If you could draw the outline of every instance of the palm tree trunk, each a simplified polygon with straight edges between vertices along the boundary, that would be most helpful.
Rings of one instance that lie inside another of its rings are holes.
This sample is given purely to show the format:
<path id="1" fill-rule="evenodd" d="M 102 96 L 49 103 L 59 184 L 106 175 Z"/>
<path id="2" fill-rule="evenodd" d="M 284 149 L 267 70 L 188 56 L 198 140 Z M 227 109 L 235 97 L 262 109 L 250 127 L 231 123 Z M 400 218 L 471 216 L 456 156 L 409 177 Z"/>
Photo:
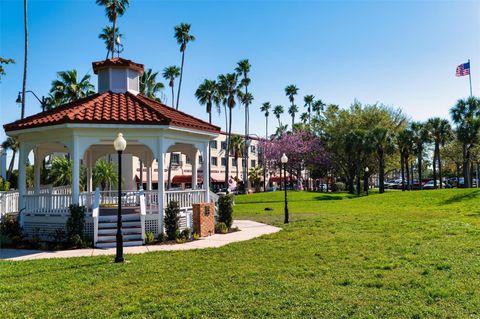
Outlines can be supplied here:
<path id="1" fill-rule="evenodd" d="M 172 100 L 172 108 L 175 107 L 174 94 L 174 85 L 171 86 Z"/>
<path id="2" fill-rule="evenodd" d="M 384 182 L 384 160 L 383 151 L 380 151 L 378 155 L 379 155 L 379 191 L 380 193 L 384 193 L 385 189 Z"/>
<path id="3" fill-rule="evenodd" d="M 419 187 L 422 191 L 423 187 L 422 180 L 422 159 L 423 149 L 421 148 L 419 148 L 418 157 L 417 159 L 418 163 L 418 173 L 419 183 Z"/>
<path id="4" fill-rule="evenodd" d="M 411 190 L 410 176 L 409 163 L 409 157 L 407 153 L 405 159 L 406 174 L 407 186 L 407 190 Z"/>
<path id="5" fill-rule="evenodd" d="M 184 62 L 185 52 L 185 48 L 182 52 L 181 68 L 180 73 L 178 89 L 177 94 L 176 108 L 178 111 L 179 105 L 179 100 L 181 88 L 183 75 Z"/>
<path id="6" fill-rule="evenodd" d="M 114 57 L 115 47 L 116 41 L 115 36 L 116 20 L 117 16 L 116 13 L 113 20 L 113 24 L 112 37 L 113 35 L 112 44 L 112 49 L 111 56 L 112 60 Z M 114 7 L 116 4 L 116 2 L 114 2 Z"/>
<path id="7" fill-rule="evenodd" d="M 438 170 L 439 179 L 440 183 L 439 187 L 440 189 L 443 188 L 442 175 L 442 170 L 441 159 L 440 150 L 438 147 L 437 154 Z"/>
<path id="8" fill-rule="evenodd" d="M 402 191 L 405 191 L 405 174 L 404 155 L 405 154 L 401 153 L 401 171 L 402 187 Z"/>
<path id="9" fill-rule="evenodd" d="M 293 134 L 294 125 L 294 121 L 295 119 L 293 114 L 292 117 L 292 132 Z"/>
<path id="10" fill-rule="evenodd" d="M 239 170 L 238 157 L 236 157 L 236 177 L 238 181 Z"/>
<path id="11" fill-rule="evenodd" d="M 229 118 L 228 137 L 227 144 L 226 157 L 227 161 L 226 172 L 226 187 L 228 187 L 228 178 L 230 166 L 230 159 L 229 161 L 230 153 L 229 149 L 230 150 L 231 135 L 232 117 L 232 109 L 233 108 L 229 107 Z M 237 164 L 238 166 L 238 162 L 237 160 Z"/>
<path id="12" fill-rule="evenodd" d="M 27 10 L 27 0 L 24 0 L 24 54 L 24 67 L 23 71 L 22 92 L 22 97 L 21 114 L 21 118 L 22 120 L 25 116 L 25 103 L 26 87 L 27 75 L 28 53 L 28 22 L 27 17 L 28 19 Z"/>
<path id="13" fill-rule="evenodd" d="M 468 174 L 468 162 L 467 147 L 466 143 L 463 143 L 462 147 L 463 157 L 463 168 L 462 166 L 463 172 L 464 182 L 463 187 L 469 187 L 467 186 Z"/>
<path id="14" fill-rule="evenodd" d="M 7 174 L 7 180 L 10 180 L 14 165 L 16 154 L 16 150 L 13 150 L 12 156 L 9 166 Z"/>
<path id="15" fill-rule="evenodd" d="M 466 161 L 465 165 L 466 173 L 466 177 L 464 181 L 466 186 L 466 187 L 470 188 L 471 186 L 471 174 L 470 159 L 471 155 L 470 151 L 470 147 L 467 147 L 466 156 Z"/>

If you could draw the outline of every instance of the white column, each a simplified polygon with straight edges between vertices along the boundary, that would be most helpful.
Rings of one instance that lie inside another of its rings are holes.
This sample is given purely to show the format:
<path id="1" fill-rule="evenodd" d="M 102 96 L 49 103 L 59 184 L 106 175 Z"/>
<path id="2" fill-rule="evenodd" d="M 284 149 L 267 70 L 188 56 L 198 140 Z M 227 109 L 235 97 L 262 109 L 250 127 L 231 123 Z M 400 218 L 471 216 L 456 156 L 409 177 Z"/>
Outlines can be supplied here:
<path id="1" fill-rule="evenodd" d="M 77 204 L 79 203 L 80 187 L 80 148 L 79 143 L 78 136 L 74 136 L 73 139 L 72 148 L 70 151 L 71 158 L 73 163 L 72 164 L 72 183 L 71 187 L 72 195 L 72 203 Z"/>
<path id="2" fill-rule="evenodd" d="M 203 144 L 202 150 L 203 160 L 203 187 L 206 191 L 206 196 L 205 198 L 206 202 L 210 202 L 210 198 L 209 185 L 210 181 L 209 176 L 209 166 L 208 164 L 210 159 L 209 146 L 209 142 Z"/>
<path id="3" fill-rule="evenodd" d="M 43 157 L 38 147 L 35 148 L 34 157 L 34 191 L 35 195 L 40 193 L 41 179 L 41 169 Z"/>
<path id="4" fill-rule="evenodd" d="M 165 193 L 164 174 L 165 176 L 164 169 L 165 155 L 163 152 L 163 142 L 160 138 L 158 148 L 159 149 L 157 157 L 158 163 L 158 196 L 159 224 L 158 222 L 159 228 L 159 232 L 163 232 L 164 222 L 163 224 L 164 218 L 164 199 Z"/>
<path id="5" fill-rule="evenodd" d="M 147 173 L 147 190 L 150 191 L 152 190 L 152 162 L 150 159 L 148 162 L 148 165 L 146 165 Z M 160 184 L 160 181 L 159 182 Z"/>
<path id="6" fill-rule="evenodd" d="M 198 167 L 198 158 L 197 151 L 195 151 L 187 156 L 191 157 L 190 158 L 191 163 L 192 167 L 192 189 L 197 189 L 198 171 L 197 173 Z"/>
<path id="7" fill-rule="evenodd" d="M 19 211 L 20 211 L 25 208 L 25 200 L 24 196 L 27 194 L 26 179 L 26 164 L 28 156 L 28 153 L 26 145 L 24 143 L 20 143 L 19 150 L 19 157 L 18 168 L 19 174 L 18 179 L 19 201 Z"/>
<path id="8" fill-rule="evenodd" d="M 93 192 L 93 159 L 92 152 L 90 151 L 88 151 L 87 158 L 88 167 L 87 168 L 87 192 L 89 193 Z"/>

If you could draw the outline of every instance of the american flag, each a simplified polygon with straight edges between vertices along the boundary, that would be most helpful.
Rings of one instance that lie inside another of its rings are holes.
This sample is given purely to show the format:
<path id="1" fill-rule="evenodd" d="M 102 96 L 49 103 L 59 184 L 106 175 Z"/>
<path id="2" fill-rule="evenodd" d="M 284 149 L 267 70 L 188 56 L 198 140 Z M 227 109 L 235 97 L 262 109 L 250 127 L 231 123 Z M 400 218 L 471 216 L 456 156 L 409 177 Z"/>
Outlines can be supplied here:
<path id="1" fill-rule="evenodd" d="M 458 77 L 465 76 L 470 74 L 470 62 L 466 62 L 468 63 L 464 63 L 458 66 L 457 65 L 456 72 L 456 77 Z"/>

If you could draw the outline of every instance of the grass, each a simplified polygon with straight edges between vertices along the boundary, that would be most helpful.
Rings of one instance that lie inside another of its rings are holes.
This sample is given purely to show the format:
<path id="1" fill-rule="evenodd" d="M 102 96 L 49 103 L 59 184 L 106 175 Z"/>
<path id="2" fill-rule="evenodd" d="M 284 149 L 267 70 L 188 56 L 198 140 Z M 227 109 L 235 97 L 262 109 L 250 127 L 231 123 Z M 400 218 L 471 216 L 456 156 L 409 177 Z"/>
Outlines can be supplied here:
<path id="1" fill-rule="evenodd" d="M 2 318 L 37 317 L 103 318 L 108 317 L 141 318 L 417 318 L 480 318 L 480 191 L 474 189 L 403 192 L 395 191 L 356 198 L 345 194 L 325 194 L 302 192 L 289 192 L 289 203 L 292 223 L 283 226 L 283 193 L 279 192 L 236 197 L 235 218 L 251 219 L 285 227 L 283 231 L 254 240 L 202 251 L 161 252 L 127 256 L 129 262 L 122 265 L 112 264 L 112 256 L 19 262 L 0 262 L 0 311 Z"/>

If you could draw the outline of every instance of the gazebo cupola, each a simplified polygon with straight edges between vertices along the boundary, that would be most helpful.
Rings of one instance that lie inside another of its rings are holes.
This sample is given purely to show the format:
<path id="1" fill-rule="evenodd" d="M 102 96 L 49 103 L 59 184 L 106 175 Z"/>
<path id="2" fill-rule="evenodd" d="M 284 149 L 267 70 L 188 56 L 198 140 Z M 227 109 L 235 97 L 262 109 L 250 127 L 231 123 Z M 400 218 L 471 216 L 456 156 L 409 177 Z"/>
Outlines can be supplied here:
<path id="1" fill-rule="evenodd" d="M 113 58 L 102 61 L 92 63 L 94 73 L 98 75 L 98 93 L 101 93 L 109 91 L 116 93 L 121 93 L 130 92 L 136 95 L 140 90 L 140 76 L 144 73 L 144 68 L 143 64 L 136 63 L 130 60 L 119 58 Z"/>

